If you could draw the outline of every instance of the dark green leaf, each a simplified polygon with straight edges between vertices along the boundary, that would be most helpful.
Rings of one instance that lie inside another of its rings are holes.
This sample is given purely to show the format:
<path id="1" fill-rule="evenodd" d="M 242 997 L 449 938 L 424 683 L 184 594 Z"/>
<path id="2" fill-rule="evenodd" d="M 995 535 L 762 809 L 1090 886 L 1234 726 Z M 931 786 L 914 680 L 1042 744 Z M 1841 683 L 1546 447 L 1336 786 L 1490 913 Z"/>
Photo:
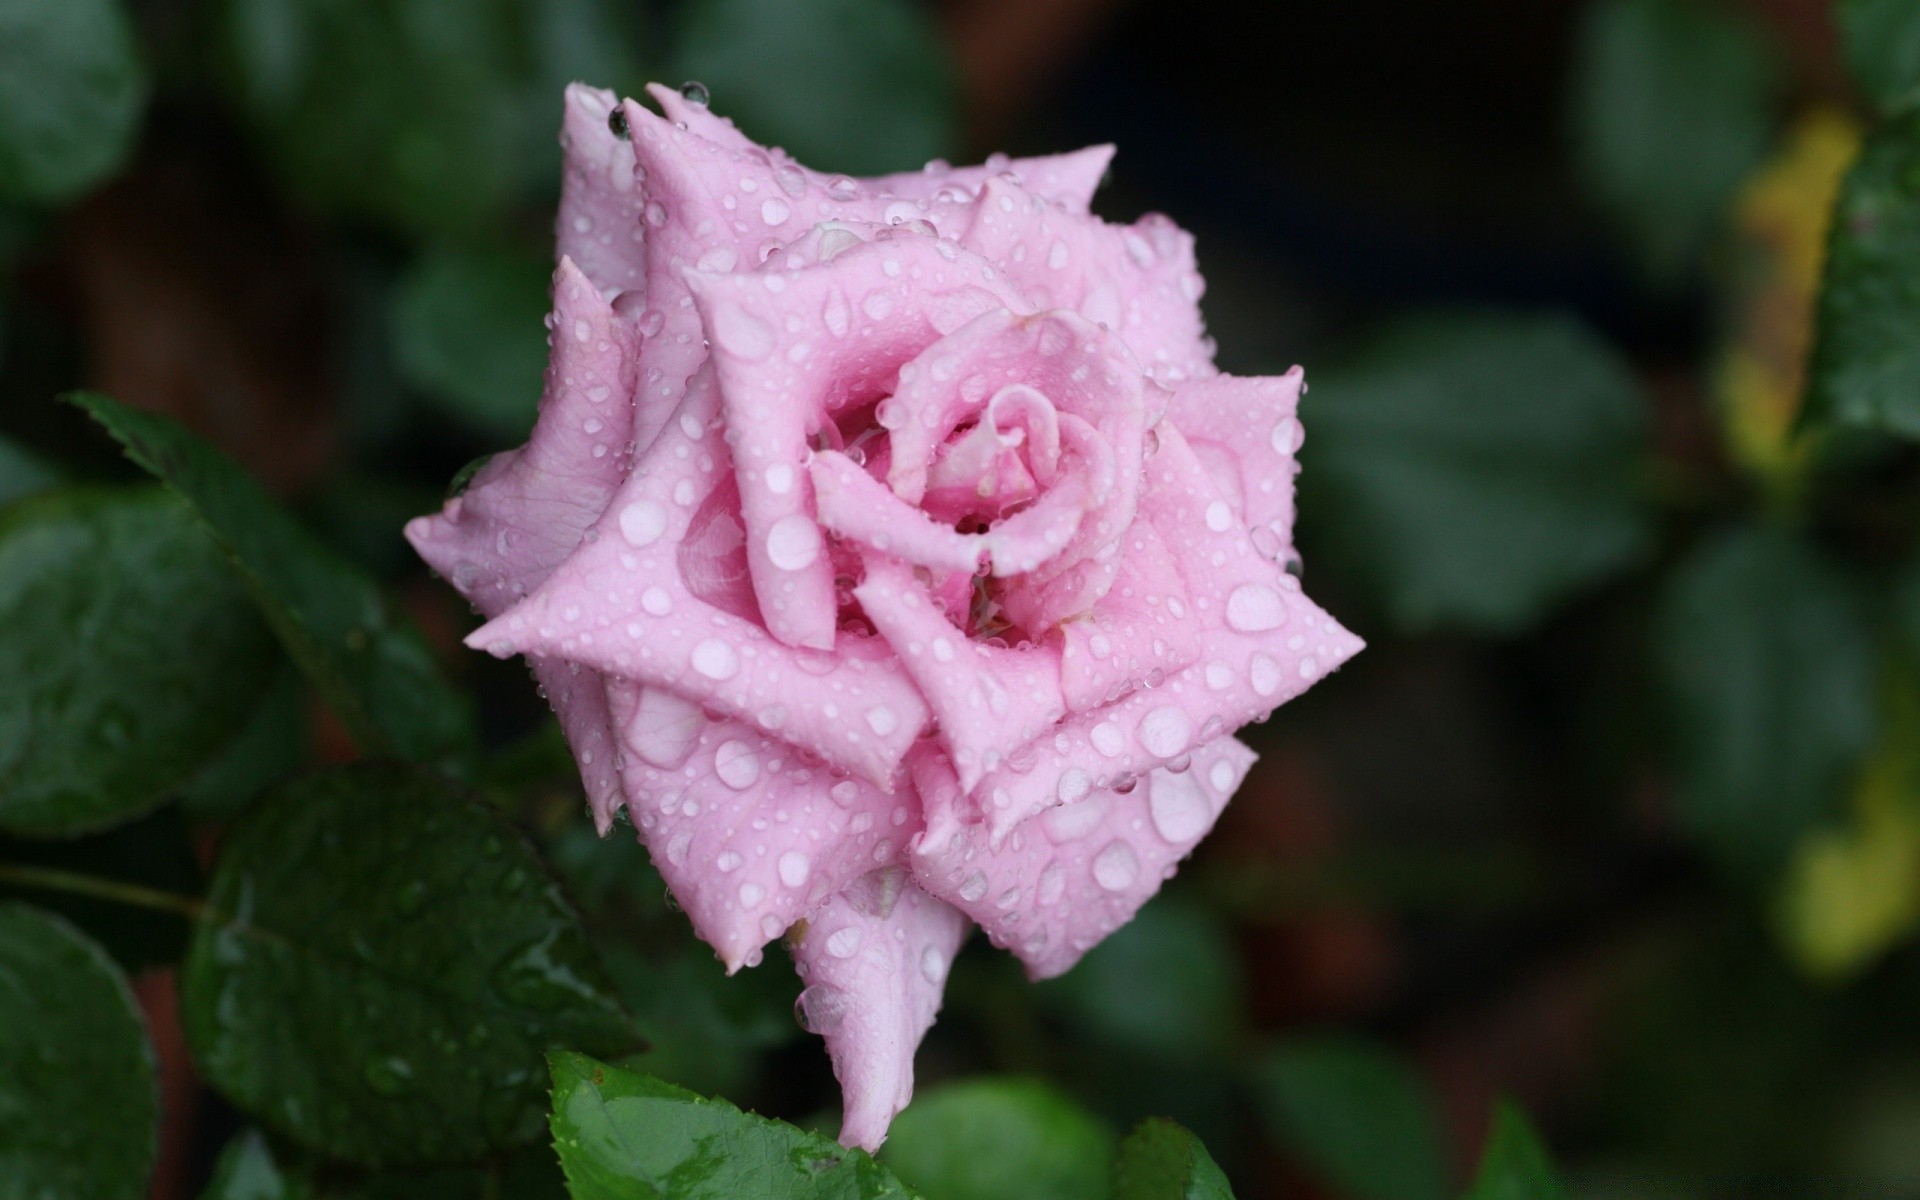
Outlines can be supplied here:
<path id="1" fill-rule="evenodd" d="M 140 819 L 95 836 L 53 841 L 18 840 L 0 837 L 0 873 L 10 866 L 62 871 L 155 890 L 184 898 L 198 897 L 202 887 L 200 871 L 178 806 L 169 805 Z M 188 931 L 187 919 L 177 911 L 38 886 L 15 887 L 0 882 L 0 900 L 26 900 L 69 919 L 98 942 L 128 971 L 177 961 L 184 952 Z"/>
<path id="2" fill-rule="evenodd" d="M 900 0 L 693 0 L 681 9 L 676 62 L 683 76 L 707 84 L 716 110 L 736 120 L 747 134 L 765 144 L 779 144 L 817 169 L 861 173 L 912 169 L 953 146 L 956 131 L 951 68 L 930 18 L 919 6 Z"/>
<path id="3" fill-rule="evenodd" d="M 1812 359 L 1808 414 L 1920 438 L 1920 342 L 1911 333 L 1920 318 L 1920 291 L 1913 283 L 1920 275 L 1920 111 L 1890 118 L 1872 133 L 1845 182 L 1833 218 L 1818 313 L 1817 339 Z"/>
<path id="4" fill-rule="evenodd" d="M 541 392 L 547 349 L 543 319 L 547 312 L 550 265 L 540 259 L 503 252 L 442 249 L 421 257 L 400 285 L 394 309 L 395 354 L 409 381 L 427 393 L 449 415 L 482 433 L 505 440 L 523 440 L 531 426 Z"/>
<path id="5" fill-rule="evenodd" d="M 1920 7 L 1907 0 L 1839 0 L 1836 9 L 1848 64 L 1859 87 L 1883 109 L 1892 109 L 1911 96 L 1920 80 Z"/>
<path id="6" fill-rule="evenodd" d="M 467 752 L 475 739 L 467 701 L 442 678 L 423 639 L 386 601 L 374 583 L 309 534 L 238 467 L 168 418 L 133 409 L 98 394 L 82 393 L 71 397 L 123 445 L 129 457 L 187 498 L 233 562 L 273 629 L 365 750 L 420 761 L 444 760 Z"/>
<path id="7" fill-rule="evenodd" d="M 1766 150 L 1781 76 L 1775 55 L 1753 23 L 1705 0 L 1608 0 L 1589 8 L 1581 31 L 1574 74 L 1573 117 L 1578 166 L 1592 196 L 1629 242 L 1649 279 L 1666 286 L 1698 272 L 1702 248 L 1722 219 L 1733 190 Z"/>
<path id="8" fill-rule="evenodd" d="M 256 1130 L 248 1130 L 228 1143 L 217 1162 L 213 1177 L 199 1200 L 313 1200 L 314 1193 L 303 1176 L 283 1169 L 265 1138 Z"/>
<path id="9" fill-rule="evenodd" d="M 557 1052 L 550 1056 L 553 1085 L 552 1133 L 574 1200 L 908 1200 L 914 1195 L 863 1151 L 846 1149 L 817 1134 L 738 1110 L 724 1100 L 704 1098 L 646 1075 L 614 1068 L 579 1053 Z"/>
<path id="10" fill-rule="evenodd" d="M 29 495 L 52 488 L 61 482 L 61 472 L 37 455 L 9 439 L 0 436 L 0 507 Z"/>
<path id="11" fill-rule="evenodd" d="M 369 1173 L 335 1165 L 283 1160 L 258 1130 L 248 1130 L 229 1142 L 216 1166 L 214 1178 L 199 1200 L 475 1200 L 566 1200 L 565 1186 L 550 1146 L 530 1147 L 484 1166 Z"/>
<path id="12" fill-rule="evenodd" d="M 135 135 L 146 90 L 131 25 L 117 0 L 0 0 L 0 196 L 36 202 L 64 201 L 91 186 L 120 165 Z"/>
<path id="13" fill-rule="evenodd" d="M 219 822 L 229 819 L 268 787 L 292 775 L 304 762 L 307 750 L 309 693 L 298 670 L 285 663 L 256 705 L 247 725 L 200 771 L 177 790 L 189 816 L 200 822 Z"/>
<path id="14" fill-rule="evenodd" d="M 1173 1122 L 1154 1117 L 1138 1125 L 1122 1143 L 1113 1167 L 1113 1200 L 1235 1200 L 1228 1181 L 1196 1136 Z"/>
<path id="15" fill-rule="evenodd" d="M 184 1022 L 202 1073 L 244 1110 L 319 1153 L 366 1164 L 456 1162 L 535 1137 L 540 1125 L 543 1050 L 572 1045 L 604 1054 L 628 1053 L 639 1044 L 572 910 L 528 843 L 486 808 L 455 795 L 432 775 L 400 768 L 360 767 L 304 777 L 262 801 L 227 835 L 209 892 L 210 918 L 195 933 L 183 980 Z"/>
<path id="16" fill-rule="evenodd" d="M 1197 1059 L 1229 1049 L 1243 1025 L 1244 986 L 1236 949 L 1216 918 L 1196 906 L 1165 899 L 1143 908 L 1135 919 L 1096 946 L 1069 974 L 1039 986 L 1041 995 L 1060 1005 L 1071 1027 L 1106 1043 L 1137 1048 L 1170 1058 Z"/>
<path id="17" fill-rule="evenodd" d="M 124 976 L 101 949 L 61 919 L 20 904 L 0 902 L 0 1194 L 22 1198 L 57 1197 L 61 1200 L 136 1200 L 147 1195 L 147 1176 L 155 1153 L 158 1113 L 154 1061 L 143 1023 Z"/>
<path id="18" fill-rule="evenodd" d="M 1560 1200 L 1564 1191 L 1546 1149 L 1523 1112 L 1509 1101 L 1502 1101 L 1496 1108 L 1493 1127 L 1482 1155 L 1479 1171 L 1464 1200 Z"/>
<path id="19" fill-rule="evenodd" d="M 470 231 L 492 222 L 527 186 L 557 181 L 561 89 L 572 78 L 631 88 L 638 85 L 628 7 L 603 0 L 227 0 L 223 45 L 243 108 L 294 189 L 306 203 L 374 218 L 410 232 Z"/>
<path id="20" fill-rule="evenodd" d="M 1361 1200 L 1439 1200 L 1447 1194 L 1447 1171 L 1433 1105 L 1423 1083 L 1404 1062 L 1360 1038 L 1328 1035 L 1296 1040 L 1280 1047 L 1261 1069 L 1261 1081 L 1268 1114 L 1278 1139 L 1334 1186 Z"/>
<path id="21" fill-rule="evenodd" d="M 1042 1082 L 1016 1079 L 980 1079 L 946 1086 L 917 1097 L 895 1120 L 885 1149 L 885 1160 L 904 1181 L 932 1200 L 994 1200 L 1015 1195 L 1027 1200 L 1105 1200 L 1115 1138 L 1109 1129 L 1070 1099 Z"/>
<path id="22" fill-rule="evenodd" d="M 157 487 L 60 492 L 24 500 L 0 516 L 0 786 L 0 829 L 37 836 L 74 834 L 110 825 L 156 806 L 236 734 L 271 676 L 278 652 L 216 546 L 183 503 Z"/>
<path id="23" fill-rule="evenodd" d="M 1322 553 L 1335 572 L 1365 586 L 1398 625 L 1410 631 L 1445 626 L 1509 634 L 1525 628 L 1562 596 L 1633 563 L 1649 542 L 1649 514 L 1636 489 L 1648 405 L 1634 378 L 1607 345 L 1572 319 L 1479 313 L 1415 318 L 1391 327 L 1348 367 L 1317 379 L 1301 409 L 1308 437 L 1302 455 L 1309 552 Z"/>
<path id="24" fill-rule="evenodd" d="M 1737 873 L 1764 873 L 1779 865 L 1801 835 L 1835 813 L 1847 778 L 1873 737 L 1875 703 L 1875 645 L 1846 583 L 1799 536 L 1777 529 L 1741 529 L 1724 535 L 1697 549 L 1672 579 L 1658 614 L 1657 653 L 1672 720 L 1681 814 L 1691 831 Z"/>

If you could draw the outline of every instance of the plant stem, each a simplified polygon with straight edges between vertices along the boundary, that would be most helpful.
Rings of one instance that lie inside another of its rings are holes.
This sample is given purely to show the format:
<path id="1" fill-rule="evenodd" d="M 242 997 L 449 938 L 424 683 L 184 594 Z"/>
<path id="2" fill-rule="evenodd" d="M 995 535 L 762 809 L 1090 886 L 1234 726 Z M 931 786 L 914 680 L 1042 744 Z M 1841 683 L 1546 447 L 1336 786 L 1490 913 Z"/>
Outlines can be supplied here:
<path id="1" fill-rule="evenodd" d="M 202 919 L 208 913 L 205 904 L 198 898 L 60 869 L 13 864 L 0 864 L 0 884 L 12 884 L 24 887 L 66 892 L 136 906 L 172 912 L 192 920 Z"/>

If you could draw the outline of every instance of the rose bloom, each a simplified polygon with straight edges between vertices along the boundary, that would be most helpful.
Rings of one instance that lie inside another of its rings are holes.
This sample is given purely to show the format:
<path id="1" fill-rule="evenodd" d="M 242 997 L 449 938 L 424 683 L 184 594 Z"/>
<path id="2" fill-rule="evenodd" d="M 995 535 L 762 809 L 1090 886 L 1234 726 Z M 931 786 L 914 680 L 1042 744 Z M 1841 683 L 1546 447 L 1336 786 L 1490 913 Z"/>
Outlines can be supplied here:
<path id="1" fill-rule="evenodd" d="M 1039 979 L 1059 974 L 1134 914 L 1208 831 L 1255 757 L 1232 736 L 1354 655 L 1361 643 L 1301 594 L 1291 536 L 1302 377 L 1230 378 L 1212 367 L 1190 237 L 1158 214 L 1122 227 L 1087 212 L 1112 148 L 867 179 L 817 173 L 751 141 L 697 99 L 654 86 L 661 112 L 578 85 L 567 92 L 550 369 L 529 444 L 490 460 L 462 494 L 406 530 L 420 554 L 490 619 L 468 642 L 499 656 L 524 654 L 560 717 L 602 833 L 623 807 L 694 928 L 732 970 L 759 963 L 764 945 L 783 936 L 804 984 L 800 1013 L 825 1042 L 846 1098 L 842 1142 L 874 1149 L 912 1093 L 912 1056 L 938 1009 L 950 962 L 975 923 Z"/>

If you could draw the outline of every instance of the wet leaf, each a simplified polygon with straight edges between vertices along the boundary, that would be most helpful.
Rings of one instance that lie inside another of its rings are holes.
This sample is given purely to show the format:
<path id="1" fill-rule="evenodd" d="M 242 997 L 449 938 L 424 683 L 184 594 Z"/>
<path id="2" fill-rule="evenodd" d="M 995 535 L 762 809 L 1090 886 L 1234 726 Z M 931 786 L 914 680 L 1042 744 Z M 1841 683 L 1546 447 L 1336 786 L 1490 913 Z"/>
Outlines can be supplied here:
<path id="1" fill-rule="evenodd" d="M 987 1078 L 947 1085 L 920 1095 L 894 1121 L 884 1153 L 885 1163 L 929 1200 L 992 1200 L 1013 1195 L 1030 1200 L 1105 1200 L 1114 1139 L 1111 1131 L 1067 1096 L 1036 1080 Z"/>
<path id="2" fill-rule="evenodd" d="M 1913 98 L 1916 85 L 1920 85 L 1920 8 L 1906 0 L 1839 0 L 1835 7 L 1848 65 L 1858 86 L 1882 108 L 1890 110 Z"/>
<path id="3" fill-rule="evenodd" d="M 8 507 L 0 523 L 0 829 L 35 836 L 63 836 L 103 828 L 157 806 L 213 757 L 242 729 L 273 671 L 279 653 L 219 550 L 182 501 L 156 487 L 52 492 Z"/>
<path id="4" fill-rule="evenodd" d="M 898 0 L 694 0 L 682 7 L 674 60 L 681 75 L 708 87 L 715 107 L 763 145 L 780 145 L 816 169 L 857 173 L 910 170 L 949 150 L 956 138 L 953 73 L 934 25 L 919 6 Z"/>
<path id="5" fill-rule="evenodd" d="M 1259 1070 L 1270 1125 L 1278 1139 L 1329 1183 L 1360 1200 L 1440 1200 L 1448 1194 L 1445 1160 L 1433 1102 L 1419 1077 L 1399 1059 L 1366 1041 L 1337 1034 L 1297 1039 L 1281 1046 Z"/>
<path id="6" fill-rule="evenodd" d="M 560 122 L 562 88 L 573 78 L 630 90 L 640 85 L 631 7 L 604 0 L 253 0 L 228 0 L 219 33 L 236 100 L 286 180 L 304 204 L 375 220 L 411 233 L 470 233 L 493 224 L 516 199 L 557 179 L 559 156 L 553 139 Z"/>
<path id="7" fill-rule="evenodd" d="M 721 1099 L 708 1099 L 646 1075 L 612 1067 L 579 1053 L 557 1052 L 550 1056 L 553 1085 L 552 1134 L 574 1200 L 912 1200 L 913 1194 L 871 1157 L 790 1125 L 743 1112 Z"/>
<path id="8" fill-rule="evenodd" d="M 1875 663 L 1873 639 L 1844 580 L 1795 534 L 1775 529 L 1740 529 L 1722 535 L 1695 550 L 1671 580 L 1657 615 L 1656 643 L 1678 771 L 1678 801 L 1683 822 L 1730 870 L 1750 877 L 1779 867 L 1799 837 L 1837 812 L 1847 780 L 1874 735 Z"/>
<path id="9" fill-rule="evenodd" d="M 1699 272 L 1704 245 L 1722 220 L 1734 189 L 1767 149 L 1781 76 L 1775 53 L 1757 26 L 1725 6 L 1693 0 L 1609 0 L 1589 7 L 1580 33 L 1573 79 L 1573 120 L 1577 167 L 1596 202 L 1627 240 L 1646 275 L 1656 284 L 1674 285 Z"/>
<path id="10" fill-rule="evenodd" d="M 318 1153 L 368 1165 L 458 1162 L 538 1136 L 543 1108 L 542 1052 L 557 1045 L 619 1055 L 640 1044 L 571 908 L 527 841 L 484 806 L 465 800 L 431 775 L 404 768 L 368 766 L 317 774 L 295 781 L 249 810 L 224 841 L 207 900 L 212 915 L 196 930 L 183 978 L 184 1021 L 201 1072 L 247 1113 Z"/>
<path id="11" fill-rule="evenodd" d="M 147 87 L 131 24 L 117 0 L 0 0 L 0 197 L 43 203 L 68 200 L 110 174 L 123 161 L 137 131 Z"/>
<path id="12" fill-rule="evenodd" d="M 1403 630 L 1449 627 L 1494 633 L 1516 633 L 1540 618 L 1555 601 L 1635 562 L 1650 542 L 1650 512 L 1638 491 L 1648 404 L 1635 379 L 1610 347 L 1571 318 L 1463 313 L 1405 319 L 1380 334 L 1352 361 L 1315 379 L 1301 409 L 1307 439 L 1301 453 L 1308 570 L 1325 565 L 1367 591 Z"/>
<path id="13" fill-rule="evenodd" d="M 1156 1118 L 1140 1123 L 1121 1144 L 1113 1169 L 1113 1200 L 1233 1200 L 1233 1192 L 1227 1180 L 1197 1137 L 1172 1121 Z"/>
<path id="14" fill-rule="evenodd" d="M 1920 270 L 1920 112 L 1910 112 L 1887 120 L 1869 134 L 1863 151 L 1845 181 L 1832 223 L 1818 314 L 1807 408 L 1808 416 L 1920 438 L 1920 341 L 1910 335 L 1920 317 L 1920 292 L 1912 284 Z"/>
<path id="15" fill-rule="evenodd" d="M 506 442 L 523 440 L 531 427 L 542 389 L 542 375 L 548 355 L 543 319 L 547 313 L 550 267 L 543 259 L 504 252 L 443 248 L 424 255 L 401 281 L 395 303 L 393 333 L 396 356 L 409 381 L 433 399 L 441 411 L 473 429 Z"/>
<path id="16" fill-rule="evenodd" d="M 64 920 L 20 903 L 0 903 L 0 1191 L 11 1197 L 58 1197 L 62 1200 L 136 1200 L 147 1195 L 148 1174 L 155 1152 L 158 1116 L 154 1060 L 143 1023 L 124 975 L 100 948 Z"/>
<path id="17" fill-rule="evenodd" d="M 375 583 L 311 535 L 239 468 L 169 418 L 133 409 L 98 394 L 80 393 L 69 398 L 100 422 L 134 460 L 187 499 L 232 561 L 273 630 L 365 750 L 415 761 L 445 761 L 469 754 L 475 740 L 469 703 L 440 676 L 425 641 L 381 594 Z"/>

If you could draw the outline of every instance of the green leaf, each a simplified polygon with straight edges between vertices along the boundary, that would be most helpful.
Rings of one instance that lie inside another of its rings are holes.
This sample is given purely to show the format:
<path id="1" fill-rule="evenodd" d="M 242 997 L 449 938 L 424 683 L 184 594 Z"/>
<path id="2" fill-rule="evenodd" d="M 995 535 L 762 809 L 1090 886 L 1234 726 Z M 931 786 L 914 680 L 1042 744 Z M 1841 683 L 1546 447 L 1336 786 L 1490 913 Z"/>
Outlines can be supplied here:
<path id="1" fill-rule="evenodd" d="M 147 1195 L 147 1177 L 155 1153 L 158 1115 L 154 1060 L 141 1016 L 124 976 L 100 948 L 61 919 L 20 904 L 0 902 L 0 1192 L 11 1198 L 57 1197 L 61 1200 L 137 1200 Z"/>
<path id="2" fill-rule="evenodd" d="M 283 1170 L 266 1139 L 256 1130 L 248 1130 L 228 1143 L 215 1166 L 213 1177 L 199 1200 L 313 1200 L 314 1194 L 304 1177 Z"/>
<path id="3" fill-rule="evenodd" d="M 1111 1131 L 1072 1100 L 1041 1081 L 1016 1079 L 980 1079 L 948 1085 L 920 1096 L 893 1121 L 884 1160 L 908 1184 L 920 1190 L 928 1200 L 990 1200 L 1018 1195 L 1023 1200 L 1105 1200 L 1114 1138 Z"/>
<path id="4" fill-rule="evenodd" d="M 861 173 L 907 170 L 949 150 L 956 140 L 953 72 L 929 15 L 919 6 L 899 0 L 693 0 L 681 8 L 675 60 L 682 76 L 708 86 L 716 110 L 734 119 L 748 135 L 765 144 L 779 144 L 817 169 Z"/>
<path id="5" fill-rule="evenodd" d="M 1517 633 L 1541 617 L 1554 602 L 1635 562 L 1649 544 L 1651 515 L 1637 490 L 1647 412 L 1646 398 L 1612 348 L 1571 318 L 1473 313 L 1405 319 L 1387 329 L 1353 362 L 1316 380 L 1301 409 L 1307 435 L 1301 480 L 1310 554 L 1321 553 L 1336 574 L 1364 587 L 1403 630 L 1451 627 L 1494 633 Z"/>
<path id="6" fill-rule="evenodd" d="M 553 1082 L 552 1134 L 574 1200 L 910 1200 L 913 1194 L 863 1151 L 844 1148 L 822 1136 L 742 1111 L 723 1100 L 706 1098 L 639 1073 L 617 1069 L 580 1053 L 556 1052 L 549 1056 Z"/>
<path id="7" fill-rule="evenodd" d="M 1920 80 L 1920 9 L 1908 0 L 1839 0 L 1836 11 L 1847 62 L 1856 83 L 1884 110 L 1892 110 L 1911 96 Z"/>
<path id="8" fill-rule="evenodd" d="M 59 202 L 79 194 L 112 172 L 124 159 L 136 133 L 146 93 L 146 81 L 137 56 L 133 29 L 117 0 L 0 0 L 0 197 L 43 203 Z"/>
<path id="9" fill-rule="evenodd" d="M 374 219 L 411 233 L 470 232 L 491 225 L 524 191 L 557 180 L 559 160 L 553 137 L 560 124 L 562 87 L 579 77 L 605 86 L 638 87 L 632 17 L 613 0 L 226 0 L 220 38 L 239 103 L 292 188 L 310 205 Z"/>
<path id="10" fill-rule="evenodd" d="M 1738 529 L 1697 548 L 1672 578 L 1656 615 L 1657 662 L 1671 717 L 1680 813 L 1690 831 L 1737 874 L 1764 874 L 1778 868 L 1801 835 L 1831 817 L 1875 730 L 1875 658 L 1873 638 L 1845 582 L 1797 535 L 1778 529 Z"/>
<path id="11" fill-rule="evenodd" d="M 1243 1026 L 1244 984 L 1237 950 L 1215 916 L 1194 905 L 1166 898 L 1141 910 L 1133 920 L 1096 946 L 1070 973 L 1039 985 L 1038 994 L 1062 1008 L 1068 1026 L 1107 1044 L 1139 1048 L 1170 1059 L 1197 1060 L 1229 1050 Z"/>
<path id="12" fill-rule="evenodd" d="M 1920 270 L 1920 111 L 1891 118 L 1872 132 L 1844 184 L 1833 216 L 1818 312 L 1807 407 L 1808 416 L 1920 438 L 1920 341 L 1910 335 L 1920 317 L 1920 296 L 1910 284 Z"/>
<path id="13" fill-rule="evenodd" d="M 292 775 L 303 764 L 307 749 L 309 693 L 298 670 L 285 663 L 259 700 L 248 722 L 218 755 L 177 790 L 189 815 L 198 822 L 220 822 L 230 819 L 266 788 Z"/>
<path id="14" fill-rule="evenodd" d="M 1698 273 L 1702 249 L 1720 223 L 1735 188 L 1766 152 L 1782 75 L 1773 50 L 1754 23 L 1706 0 L 1608 0 L 1589 8 L 1580 34 L 1573 77 L 1572 115 L 1578 169 L 1596 202 L 1627 240 L 1647 277 L 1667 287 Z"/>
<path id="15" fill-rule="evenodd" d="M 218 550 L 183 503 L 157 487 L 51 493 L 19 502 L 0 515 L 0 776 L 0 830 L 37 836 L 69 835 L 106 827 L 155 807 L 235 736 L 270 678 L 278 652 Z"/>
<path id="16" fill-rule="evenodd" d="M 396 356 L 405 375 L 451 416 L 482 433 L 505 440 L 523 440 L 531 426 L 541 392 L 547 349 L 543 319 L 548 311 L 550 265 L 541 259 L 504 252 L 443 248 L 424 255 L 401 281 L 394 308 L 393 335 Z"/>
<path id="17" fill-rule="evenodd" d="M 179 807 L 171 805 L 99 835 L 63 840 L 18 840 L 0 837 L 0 880 L 9 866 L 66 872 L 167 893 L 185 899 L 197 897 L 203 889 L 200 870 Z M 184 952 L 189 931 L 186 917 L 174 910 L 33 885 L 31 880 L 19 888 L 0 881 L 0 900 L 26 900 L 72 921 L 86 934 L 99 942 L 126 971 L 179 961 Z"/>
<path id="18" fill-rule="evenodd" d="M 5 437 L 0 437 L 0 506 L 58 485 L 62 480 L 61 471 L 28 449 Z"/>
<path id="19" fill-rule="evenodd" d="M 560 1045 L 617 1055 L 638 1048 L 636 1036 L 568 903 L 524 838 L 485 807 L 454 794 L 436 777 L 407 768 L 366 766 L 312 775 L 288 785 L 250 810 L 224 841 L 208 897 L 209 917 L 196 931 L 182 980 L 184 1021 L 201 1073 L 245 1111 L 318 1153 L 369 1165 L 456 1162 L 531 1139 L 540 1128 L 542 1051 Z"/>
<path id="20" fill-rule="evenodd" d="M 1323 1035 L 1284 1043 L 1262 1067 L 1260 1080 L 1271 1125 L 1279 1140 L 1332 1185 L 1360 1200 L 1438 1200 L 1447 1195 L 1447 1176 L 1441 1138 L 1430 1096 L 1422 1081 L 1400 1059 L 1361 1039 L 1340 1035 Z"/>
<path id="21" fill-rule="evenodd" d="M 334 1164 L 318 1165 L 280 1158 L 260 1131 L 250 1129 L 231 1140 L 223 1151 L 211 1182 L 199 1200 L 474 1200 L 475 1196 L 498 1200 L 565 1200 L 565 1187 L 550 1146 L 531 1147 L 482 1166 L 368 1174 L 344 1170 Z"/>
<path id="22" fill-rule="evenodd" d="M 1466 1193 L 1465 1200 L 1559 1200 L 1565 1193 L 1546 1148 L 1521 1109 L 1509 1101 L 1502 1101 L 1496 1106 L 1493 1128 L 1488 1138 L 1475 1181 Z"/>
<path id="23" fill-rule="evenodd" d="M 1229 1183 L 1197 1137 L 1172 1121 L 1154 1117 L 1138 1125 L 1122 1143 L 1113 1167 L 1113 1200 L 1235 1200 Z"/>
<path id="24" fill-rule="evenodd" d="M 188 499 L 231 560 L 276 634 L 365 750 L 415 761 L 444 761 L 468 754 L 476 740 L 468 702 L 442 678 L 423 639 L 388 603 L 374 583 L 307 532 L 237 466 L 168 418 L 130 408 L 99 394 L 79 393 L 69 398 L 101 423 L 133 460 Z"/>

